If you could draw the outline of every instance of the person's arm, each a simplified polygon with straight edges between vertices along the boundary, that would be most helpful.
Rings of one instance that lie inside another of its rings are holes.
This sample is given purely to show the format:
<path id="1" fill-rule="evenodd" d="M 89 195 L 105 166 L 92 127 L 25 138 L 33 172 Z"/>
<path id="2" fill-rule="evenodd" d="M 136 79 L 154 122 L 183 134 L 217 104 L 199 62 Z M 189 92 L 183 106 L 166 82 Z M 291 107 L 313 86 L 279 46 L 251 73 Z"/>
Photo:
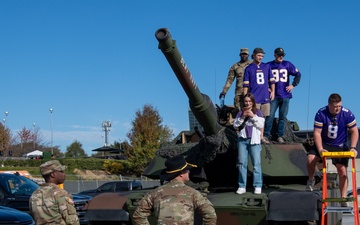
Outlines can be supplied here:
<path id="1" fill-rule="evenodd" d="M 223 88 L 222 94 L 223 92 L 225 95 L 230 88 L 236 76 L 234 70 L 235 72 L 235 66 L 232 66 L 229 70 L 226 82 L 224 87 Z"/>
<path id="2" fill-rule="evenodd" d="M 202 215 L 203 221 L 203 225 L 216 225 L 217 223 L 217 216 L 212 204 L 207 198 L 203 197 L 201 193 L 197 191 L 196 192 L 194 196 L 195 199 L 194 200 L 195 205 L 194 206 L 195 210 Z"/>
<path id="3" fill-rule="evenodd" d="M 233 126 L 235 129 L 235 130 L 242 124 L 244 120 L 243 113 L 242 111 L 239 111 L 235 119 L 234 120 Z"/>
<path id="4" fill-rule="evenodd" d="M 301 78 L 301 73 L 298 71 L 294 78 L 293 83 L 286 87 L 286 91 L 290 93 L 291 91 L 292 93 L 293 88 L 297 86 L 300 82 Z"/>
<path id="5" fill-rule="evenodd" d="M 357 156 L 357 152 L 356 148 L 359 136 L 358 130 L 357 126 L 351 127 L 349 131 L 351 136 L 350 145 L 350 151 L 354 151 L 355 153 L 355 157 Z"/>
<path id="6" fill-rule="evenodd" d="M 133 215 L 133 220 L 135 224 L 136 225 L 150 225 L 150 224 L 147 218 L 151 215 L 153 207 L 153 204 L 151 198 L 151 193 L 148 193 L 141 199 Z"/>
<path id="7" fill-rule="evenodd" d="M 244 87 L 243 90 L 243 95 L 245 96 L 248 92 L 248 87 Z"/>
<path id="8" fill-rule="evenodd" d="M 275 97 L 275 85 L 273 82 L 270 86 L 271 91 L 270 94 L 270 100 L 273 100 Z"/>
<path id="9" fill-rule="evenodd" d="M 313 134 L 314 138 L 314 141 L 317 149 L 320 154 L 321 152 L 322 151 L 327 151 L 327 150 L 323 148 L 323 146 L 321 134 L 322 129 L 318 128 L 314 128 Z"/>
<path id="10" fill-rule="evenodd" d="M 256 115 L 253 115 L 255 116 L 250 119 L 253 123 L 253 124 L 256 128 L 261 129 L 263 128 L 265 123 L 265 119 L 262 117 L 260 117 Z"/>
<path id="11" fill-rule="evenodd" d="M 249 74 L 251 74 L 250 65 L 249 66 L 245 68 L 243 82 L 243 95 L 245 96 L 249 91 L 250 79 L 251 75 Z"/>
<path id="12" fill-rule="evenodd" d="M 72 198 L 70 194 L 63 190 L 56 196 L 55 197 L 57 200 L 58 205 L 60 213 L 66 224 L 71 225 L 79 225 L 79 221 L 76 210 L 74 206 L 74 203 Z"/>

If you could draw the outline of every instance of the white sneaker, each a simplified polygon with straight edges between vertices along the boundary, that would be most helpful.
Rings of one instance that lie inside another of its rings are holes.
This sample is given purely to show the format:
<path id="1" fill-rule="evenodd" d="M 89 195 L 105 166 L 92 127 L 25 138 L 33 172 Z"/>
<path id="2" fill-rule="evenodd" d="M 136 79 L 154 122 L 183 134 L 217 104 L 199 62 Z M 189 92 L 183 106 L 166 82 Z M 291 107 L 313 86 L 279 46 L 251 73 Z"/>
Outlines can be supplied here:
<path id="1" fill-rule="evenodd" d="M 263 137 L 261 140 L 261 144 L 270 144 L 270 142 L 267 137 Z"/>
<path id="2" fill-rule="evenodd" d="M 313 191 L 314 190 L 315 180 L 315 179 L 311 181 L 309 179 L 307 182 L 306 191 Z"/>
<path id="3" fill-rule="evenodd" d="M 262 192 L 262 188 L 260 187 L 255 187 L 254 195 L 255 194 L 261 194 Z"/>
<path id="4" fill-rule="evenodd" d="M 244 188 L 237 188 L 239 189 L 235 192 L 238 194 L 242 194 L 246 193 L 246 189 Z"/>
<path id="5" fill-rule="evenodd" d="M 282 143 L 280 144 L 285 143 L 285 141 L 282 137 L 278 137 L 277 141 L 279 142 L 277 143 Z"/>

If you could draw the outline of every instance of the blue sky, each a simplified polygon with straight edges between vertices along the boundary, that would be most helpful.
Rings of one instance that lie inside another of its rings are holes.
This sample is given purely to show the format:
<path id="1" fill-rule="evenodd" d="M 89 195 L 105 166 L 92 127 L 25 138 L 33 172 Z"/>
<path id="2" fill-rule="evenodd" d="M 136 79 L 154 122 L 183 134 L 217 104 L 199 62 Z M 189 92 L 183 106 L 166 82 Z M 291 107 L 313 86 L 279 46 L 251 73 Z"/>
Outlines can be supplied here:
<path id="1" fill-rule="evenodd" d="M 290 61 L 303 73 L 300 85 L 294 89 L 288 119 L 298 122 L 301 129 L 311 129 L 316 111 L 326 104 L 328 95 L 337 91 L 343 98 L 343 105 L 351 109 L 356 116 L 360 118 L 360 105 L 357 101 L 360 78 L 356 65 L 359 60 L 360 45 L 358 40 L 360 29 L 360 2 L 355 0 L 343 2 L 333 0 L 327 1 L 240 1 L 144 1 L 87 0 L 77 1 L 45 1 L 1 0 L 0 8 L 0 119 L 6 118 L 7 125 L 14 133 L 23 127 L 31 130 L 35 122 L 46 141 L 50 143 L 50 116 L 53 124 L 53 145 L 59 145 L 62 151 L 75 140 L 80 141 L 88 155 L 94 149 L 104 144 L 101 122 L 107 120 L 112 122 L 109 142 L 124 140 L 137 110 L 150 103 L 158 109 L 164 124 L 172 128 L 175 135 L 182 130 L 188 130 L 188 99 L 162 53 L 157 47 L 158 43 L 154 35 L 157 28 L 168 27 L 201 92 L 210 96 L 214 103 L 219 103 L 218 96 L 224 86 L 229 67 L 239 60 L 239 48 L 247 47 L 251 50 L 261 46 L 266 52 L 264 62 L 273 60 L 273 50 L 282 46 L 287 54 L 285 59 Z M 234 90 L 232 86 L 226 97 L 226 104 L 232 104 Z M 48 112 L 53 107 L 53 113 Z"/>

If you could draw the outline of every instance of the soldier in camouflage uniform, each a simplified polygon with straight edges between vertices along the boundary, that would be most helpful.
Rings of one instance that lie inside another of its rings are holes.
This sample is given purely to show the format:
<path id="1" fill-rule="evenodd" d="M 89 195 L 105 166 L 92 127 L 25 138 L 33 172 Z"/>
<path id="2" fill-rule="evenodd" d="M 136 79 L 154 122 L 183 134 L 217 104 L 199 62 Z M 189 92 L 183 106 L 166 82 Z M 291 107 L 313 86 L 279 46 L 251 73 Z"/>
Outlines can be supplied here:
<path id="1" fill-rule="evenodd" d="M 225 86 L 224 85 L 223 90 L 220 94 L 219 98 L 225 97 L 225 96 L 227 92 L 230 88 L 235 78 L 236 78 L 236 85 L 235 90 L 234 105 L 235 107 L 240 108 L 241 96 L 243 96 L 243 78 L 245 69 L 248 65 L 252 63 L 252 62 L 253 61 L 248 59 L 249 54 L 249 50 L 246 48 L 241 48 L 240 51 L 240 61 L 236 63 L 230 68 Z"/>
<path id="2" fill-rule="evenodd" d="M 55 225 L 79 225 L 79 221 L 74 204 L 72 197 L 67 191 L 61 189 L 56 185 L 61 184 L 65 181 L 65 166 L 62 166 L 58 160 L 51 160 L 44 163 L 40 166 L 40 171 L 42 175 L 45 180 L 45 184 L 35 191 L 30 198 L 30 212 L 34 219 L 37 225 L 47 224 L 48 225 L 52 224 Z"/>
<path id="3" fill-rule="evenodd" d="M 217 218 L 215 211 L 210 201 L 206 198 L 198 191 L 186 185 L 185 182 L 189 181 L 189 170 L 196 166 L 186 162 L 183 156 L 176 156 L 168 159 L 165 163 L 166 168 L 161 174 L 161 179 L 169 182 L 157 188 L 143 197 L 133 215 L 133 219 L 136 225 L 148 225 L 149 223 L 147 217 L 153 213 L 157 220 L 157 225 L 166 225 L 170 224 L 185 225 L 190 225 L 194 224 L 194 211 L 201 214 L 204 225 L 212 225 L 216 224 Z"/>

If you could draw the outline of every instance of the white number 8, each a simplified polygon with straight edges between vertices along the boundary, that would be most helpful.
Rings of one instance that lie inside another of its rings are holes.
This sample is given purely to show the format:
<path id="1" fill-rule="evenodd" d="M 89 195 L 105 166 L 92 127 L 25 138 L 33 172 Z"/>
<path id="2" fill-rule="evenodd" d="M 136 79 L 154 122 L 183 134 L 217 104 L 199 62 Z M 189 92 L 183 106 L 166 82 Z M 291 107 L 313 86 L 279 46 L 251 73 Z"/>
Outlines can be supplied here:
<path id="1" fill-rule="evenodd" d="M 335 125 L 329 125 L 328 128 L 328 134 L 327 134 L 329 138 L 334 139 L 338 138 L 337 137 L 338 126 L 337 125 L 333 126 Z"/>
<path id="2" fill-rule="evenodd" d="M 257 84 L 264 84 L 265 83 L 264 74 L 262 72 L 258 72 L 257 74 L 256 72 L 256 78 Z"/>

